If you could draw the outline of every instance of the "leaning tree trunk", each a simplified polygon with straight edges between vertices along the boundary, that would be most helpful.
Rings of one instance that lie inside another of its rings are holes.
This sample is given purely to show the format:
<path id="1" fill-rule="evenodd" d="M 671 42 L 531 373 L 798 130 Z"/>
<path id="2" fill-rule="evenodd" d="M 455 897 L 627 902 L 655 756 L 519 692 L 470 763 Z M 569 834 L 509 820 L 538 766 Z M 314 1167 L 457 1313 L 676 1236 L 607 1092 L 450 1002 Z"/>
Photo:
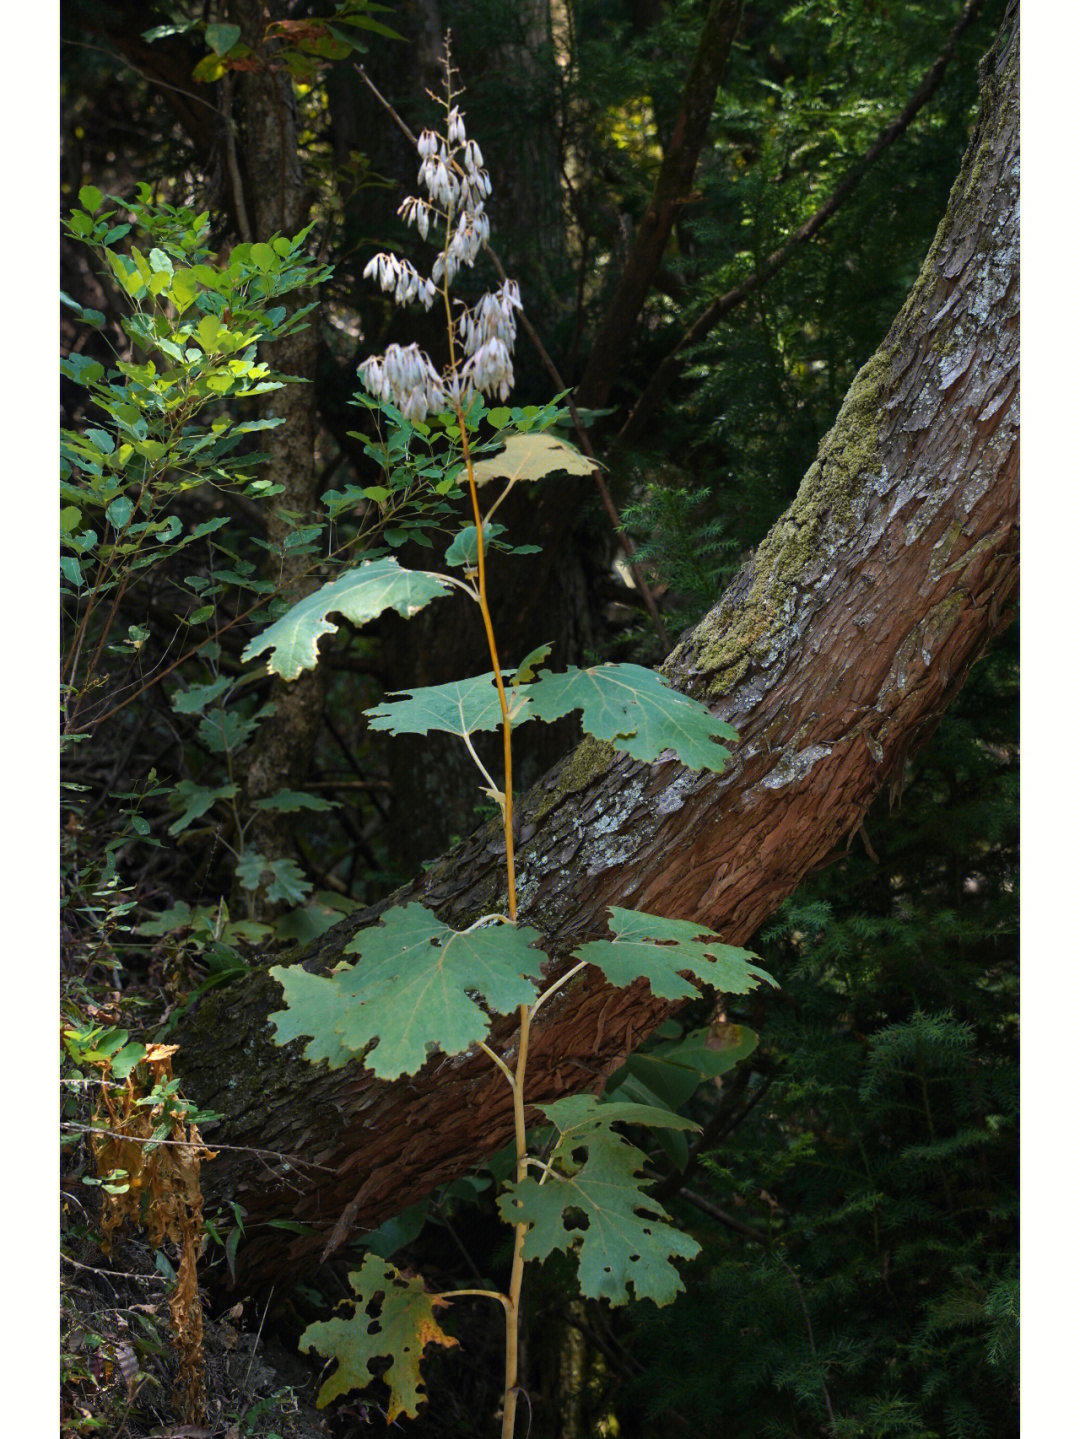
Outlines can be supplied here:
<path id="1" fill-rule="evenodd" d="M 844 848 L 878 790 L 900 775 L 905 756 L 928 737 L 988 641 L 1006 623 L 1017 580 L 1017 343 L 1018 41 L 1013 20 L 985 68 L 983 110 L 943 221 L 914 289 L 877 353 L 860 371 L 797 496 L 720 601 L 670 656 L 664 669 L 675 686 L 705 700 L 740 731 L 734 762 L 722 776 L 690 773 L 674 762 L 637 763 L 589 740 L 538 784 L 521 803 L 520 893 L 522 919 L 549 936 L 554 974 L 573 944 L 601 933 L 610 903 L 703 921 L 743 943 L 807 874 Z M 281 1005 L 279 985 L 261 971 L 235 987 L 207 996 L 181 1032 L 181 1073 L 190 1094 L 225 1114 L 220 1157 L 204 1171 L 207 1194 L 243 1204 L 248 1241 L 239 1258 L 247 1281 L 299 1273 L 355 1226 L 372 1227 L 505 1144 L 512 1132 L 509 1089 L 483 1056 L 434 1057 L 415 1077 L 379 1083 L 356 1063 L 333 1074 L 273 1045 L 267 1015 Z M 642 984 L 616 991 L 589 969 L 547 1006 L 533 1031 L 530 1071 L 534 1101 L 595 1086 L 670 1010 Z M 498 906 L 503 882 L 500 846 L 493 825 L 459 845 L 407 891 L 459 926 Z M 304 962 L 328 971 L 358 927 L 355 917 L 323 937 Z M 288 1237 L 264 1224 L 275 1217 L 313 1225 L 316 1237 Z M 497 1023 L 493 1045 L 510 1049 L 514 1025 Z"/>

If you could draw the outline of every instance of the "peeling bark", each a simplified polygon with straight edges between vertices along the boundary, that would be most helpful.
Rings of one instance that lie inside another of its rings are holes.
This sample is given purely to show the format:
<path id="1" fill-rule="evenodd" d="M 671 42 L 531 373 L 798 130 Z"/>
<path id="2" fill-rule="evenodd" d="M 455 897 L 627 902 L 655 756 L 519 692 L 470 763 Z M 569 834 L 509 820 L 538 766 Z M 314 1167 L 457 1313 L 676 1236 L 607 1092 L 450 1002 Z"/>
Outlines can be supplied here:
<path id="1" fill-rule="evenodd" d="M 692 774 L 671 761 L 642 765 L 588 740 L 524 797 L 518 865 L 522 920 L 549 935 L 554 975 L 573 944 L 602 932 L 609 903 L 703 921 L 743 943 L 807 874 L 845 847 L 877 792 L 900 775 L 906 754 L 927 739 L 988 641 L 1007 623 L 1017 581 L 1018 41 L 1012 11 L 1003 40 L 985 65 L 982 113 L 942 223 L 914 289 L 878 351 L 860 371 L 796 498 L 713 610 L 684 638 L 663 667 L 676 687 L 705 700 L 740 731 L 734 761 L 723 776 Z M 225 1149 L 205 1173 L 207 1195 L 241 1202 L 249 1238 L 239 1257 L 244 1283 L 298 1274 L 353 1226 L 372 1227 L 500 1147 L 512 1133 L 509 1087 L 483 1056 L 434 1057 L 416 1077 L 379 1083 L 356 1063 L 332 1074 L 272 1045 L 267 1013 L 280 1007 L 280 987 L 261 971 L 240 985 L 207 996 L 181 1032 L 181 1072 L 189 1094 L 227 1115 L 221 1140 L 264 1150 Z M 530 1094 L 535 1101 L 594 1086 L 671 1010 L 641 985 L 615 991 L 590 969 L 551 1001 L 532 1032 Z M 461 844 L 406 891 L 458 926 L 498 906 L 502 892 L 501 843 L 494 823 Z M 371 912 L 331 930 L 306 956 L 308 967 L 327 971 Z M 318 1231 L 312 1239 L 265 1228 L 271 1218 L 300 1220 Z M 509 1053 L 514 1023 L 499 1020 L 491 1043 Z"/>

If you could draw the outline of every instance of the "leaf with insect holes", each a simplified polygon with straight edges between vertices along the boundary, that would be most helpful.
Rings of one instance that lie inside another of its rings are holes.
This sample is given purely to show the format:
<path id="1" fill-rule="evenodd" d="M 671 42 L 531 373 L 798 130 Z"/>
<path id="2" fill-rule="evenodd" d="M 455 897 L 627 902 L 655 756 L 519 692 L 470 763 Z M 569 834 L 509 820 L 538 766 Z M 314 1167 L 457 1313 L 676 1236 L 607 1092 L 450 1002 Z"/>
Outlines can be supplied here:
<path id="1" fill-rule="evenodd" d="M 245 663 L 270 649 L 267 670 L 289 681 L 297 678 L 304 669 L 313 669 L 318 661 L 317 641 L 324 635 L 336 632 L 339 627 L 327 617 L 333 612 L 360 626 L 390 608 L 407 618 L 453 587 L 449 579 L 431 572 L 403 570 L 392 557 L 365 562 L 304 598 L 248 643 L 241 657 Z"/>
<path id="2" fill-rule="evenodd" d="M 448 1304 L 441 1296 L 426 1293 L 421 1279 L 408 1277 L 384 1260 L 368 1252 L 360 1270 L 348 1273 L 356 1299 L 355 1310 L 349 1319 L 337 1318 L 308 1325 L 299 1341 L 301 1351 L 314 1350 L 338 1363 L 319 1391 L 316 1403 L 320 1409 L 349 1390 L 365 1388 L 375 1378 L 370 1361 L 390 1357 L 393 1363 L 379 1375 L 391 1390 L 386 1422 L 393 1425 L 399 1416 L 415 1417 L 425 1396 L 419 1368 L 426 1346 L 433 1343 L 452 1348 L 458 1341 L 445 1333 L 435 1319 L 435 1310 Z"/>
<path id="3" fill-rule="evenodd" d="M 697 996 L 698 990 L 679 973 L 688 970 L 703 982 L 727 993 L 746 993 L 760 981 L 775 983 L 767 973 L 749 961 L 757 957 L 745 950 L 730 946 L 703 924 L 651 915 L 610 906 L 610 926 L 615 938 L 589 942 L 574 950 L 574 957 L 597 966 L 613 986 L 624 987 L 644 977 L 657 998 L 672 1000 Z"/>
<path id="4" fill-rule="evenodd" d="M 353 965 L 342 965 L 328 979 L 310 975 L 299 966 L 274 968 L 269 972 L 283 985 L 287 1009 L 272 1015 L 279 1045 L 303 1035 L 312 1036 L 304 1054 L 310 1061 L 326 1058 L 333 1069 L 377 1043 L 364 1057 L 364 1065 L 383 1080 L 418 1071 L 434 1048 L 453 1056 L 485 1038 L 490 1021 L 475 995 L 494 1013 L 508 1013 L 535 998 L 535 986 L 529 977 L 538 975 L 545 955 L 530 946 L 541 937 L 534 929 L 506 924 L 457 933 L 416 902 L 387 911 L 378 925 L 363 929 L 344 949 L 359 956 Z"/>
<path id="5" fill-rule="evenodd" d="M 523 1253 L 526 1259 L 542 1259 L 555 1250 L 577 1249 L 579 1287 L 584 1297 L 607 1299 L 613 1306 L 626 1303 L 632 1286 L 638 1299 L 649 1298 L 659 1305 L 670 1303 L 684 1287 L 671 1257 L 694 1258 L 701 1246 L 671 1226 L 663 1208 L 643 1192 L 646 1181 L 639 1176 L 647 1157 L 611 1128 L 612 1123 L 627 1122 L 678 1128 L 696 1128 L 691 1122 L 654 1107 L 634 1104 L 601 1104 L 593 1095 L 580 1095 L 538 1106 L 561 1132 L 543 1185 L 532 1176 L 508 1186 L 497 1202 L 506 1222 L 527 1224 Z"/>
<path id="6" fill-rule="evenodd" d="M 578 709 L 582 711 L 581 723 L 586 732 L 643 761 L 651 762 L 670 749 L 687 768 L 722 771 L 731 754 L 718 740 L 738 738 L 730 726 L 710 713 L 706 706 L 670 688 L 657 672 L 636 665 L 608 663 L 583 669 L 573 667 L 562 673 L 544 673 L 528 689 L 532 716 L 550 722 Z"/>
<path id="7" fill-rule="evenodd" d="M 366 712 L 371 728 L 397 734 L 421 734 L 436 731 L 457 735 L 467 735 L 477 731 L 497 729 L 501 722 L 501 713 L 492 671 L 472 678 L 395 694 Z M 507 696 L 513 725 L 528 720 L 527 697 L 508 689 Z"/>
<path id="8" fill-rule="evenodd" d="M 491 481 L 536 481 L 556 473 L 564 472 L 573 475 L 589 475 L 599 467 L 596 461 L 589 459 L 570 445 L 546 431 L 512 435 L 507 440 L 504 450 L 497 455 L 474 464 L 473 471 L 475 482 L 479 486 Z"/>

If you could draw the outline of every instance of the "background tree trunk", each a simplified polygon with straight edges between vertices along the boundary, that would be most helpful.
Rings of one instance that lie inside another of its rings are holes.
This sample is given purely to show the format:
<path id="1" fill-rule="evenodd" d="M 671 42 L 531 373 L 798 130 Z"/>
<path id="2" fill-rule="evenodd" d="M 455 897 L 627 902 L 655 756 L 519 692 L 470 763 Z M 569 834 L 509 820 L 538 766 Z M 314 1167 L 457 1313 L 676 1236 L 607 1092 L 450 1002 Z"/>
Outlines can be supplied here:
<path id="1" fill-rule="evenodd" d="M 309 221 L 312 197 L 304 180 L 298 148 L 295 100 L 289 71 L 274 57 L 280 42 L 263 40 L 267 24 L 286 15 L 285 7 L 264 4 L 264 0 L 230 0 L 229 15 L 264 67 L 223 81 L 237 99 L 237 158 L 243 201 L 234 207 L 252 227 L 243 240 L 266 240 L 277 234 L 293 237 Z M 311 561 L 290 556 L 283 547 L 294 526 L 286 516 L 318 514 L 319 504 L 315 446 L 315 389 L 311 383 L 289 385 L 265 398 L 261 410 L 286 421 L 265 435 L 265 449 L 270 456 L 260 475 L 283 488 L 267 512 L 267 539 L 279 549 L 270 559 L 270 578 L 293 587 L 294 599 L 317 587 L 318 579 L 299 580 Z M 303 788 L 320 725 L 329 675 L 324 667 L 290 685 L 273 682 L 274 718 L 260 727 L 245 758 L 246 799 L 253 803 L 283 788 Z M 306 327 L 264 348 L 267 361 L 285 374 L 313 377 L 317 368 L 317 309 L 308 318 Z M 291 816 L 271 811 L 256 812 L 250 841 L 253 848 L 270 859 L 290 854 Z M 298 307 L 316 298 L 308 291 L 299 291 L 295 301 Z"/>
<path id="2" fill-rule="evenodd" d="M 607 402 L 614 380 L 623 368 L 623 349 L 629 342 L 645 299 L 651 289 L 680 206 L 688 203 L 699 156 L 713 111 L 716 95 L 742 15 L 742 0 L 712 0 L 680 101 L 673 130 L 650 202 L 640 225 L 618 285 L 595 338 L 576 399 L 584 406 L 601 407 Z"/>
<path id="3" fill-rule="evenodd" d="M 1016 587 L 1018 52 L 1014 7 L 1002 40 L 985 63 L 983 109 L 946 214 L 913 290 L 881 346 L 857 376 L 794 501 L 717 604 L 671 654 L 664 669 L 676 687 L 706 700 L 740 731 L 734 762 L 722 776 L 691 774 L 674 763 L 639 764 L 589 740 L 538 783 L 521 804 L 521 918 L 546 933 L 555 974 L 572 944 L 601 933 L 610 903 L 705 921 L 736 943 L 745 941 L 802 879 L 849 843 L 873 797 L 886 784 L 901 786 L 905 756 L 928 737 L 989 639 L 1005 624 Z M 244 1282 L 299 1273 L 354 1226 L 372 1227 L 501 1146 L 512 1133 L 508 1086 L 482 1056 L 434 1057 L 416 1077 L 380 1084 L 357 1064 L 333 1074 L 273 1045 L 266 1016 L 280 1005 L 280 987 L 261 971 L 235 987 L 208 995 L 180 1029 L 180 1071 L 189 1094 L 228 1116 L 218 1138 L 232 1146 L 203 1171 L 207 1195 L 241 1202 L 249 1238 L 239 1257 Z M 530 1069 L 534 1101 L 594 1086 L 670 1011 L 642 985 L 615 991 L 588 970 L 551 1002 L 534 1031 Z M 498 906 L 502 883 L 500 844 L 494 823 L 477 831 L 408 889 L 458 926 Z M 307 955 L 308 968 L 328 970 L 359 926 L 355 918 L 329 932 Z M 288 1237 L 264 1226 L 271 1217 L 298 1220 L 315 1227 L 316 1237 Z M 514 1026 L 500 1020 L 492 1044 L 509 1048 Z"/>

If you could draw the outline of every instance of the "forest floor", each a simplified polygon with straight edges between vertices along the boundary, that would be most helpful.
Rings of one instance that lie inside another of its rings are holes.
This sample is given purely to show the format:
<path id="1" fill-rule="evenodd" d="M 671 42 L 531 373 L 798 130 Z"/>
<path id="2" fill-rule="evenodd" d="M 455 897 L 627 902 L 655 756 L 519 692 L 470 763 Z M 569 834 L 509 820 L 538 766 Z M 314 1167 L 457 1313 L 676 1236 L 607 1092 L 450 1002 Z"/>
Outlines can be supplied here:
<path id="1" fill-rule="evenodd" d="M 266 1312 L 249 1299 L 216 1302 L 206 1291 L 201 1294 L 203 1379 L 206 1400 L 204 1423 L 182 1424 L 174 1393 L 180 1368 L 170 1315 L 169 1296 L 173 1283 L 146 1237 L 134 1231 L 116 1237 L 107 1256 L 95 1231 L 96 1193 L 91 1189 L 76 1193 L 76 1184 L 64 1184 L 61 1306 L 62 1394 L 62 1437 L 105 1434 L 110 1439 L 327 1439 L 332 1425 L 314 1406 L 319 1377 L 298 1353 L 289 1353 L 265 1326 Z"/>
<path id="2" fill-rule="evenodd" d="M 176 1166 L 155 1177 L 148 1160 L 142 1174 L 102 1174 L 102 1152 L 93 1153 L 94 1133 L 112 1124 L 104 1106 L 104 1089 L 112 1089 L 114 1110 L 122 1109 L 122 1090 L 103 1063 L 74 1062 L 67 1048 L 62 1071 L 61 1224 L 61 1437 L 65 1439 L 94 1435 L 109 1439 L 322 1439 L 342 1429 L 314 1407 L 320 1380 L 317 1368 L 280 1337 L 291 1326 L 275 1322 L 273 1294 L 257 1301 L 231 1287 L 218 1214 L 204 1228 L 196 1169 L 193 1252 L 197 1254 L 197 1285 L 182 1302 L 181 1247 L 167 1236 L 156 1243 L 145 1226 L 173 1203 L 183 1175 Z M 62 1026 L 65 1032 L 112 1025 L 146 1042 L 159 1029 L 175 995 L 156 964 L 138 978 L 113 970 L 110 984 L 95 983 L 100 973 L 81 937 L 66 934 L 62 968 Z M 110 1191 L 108 1180 L 130 1181 Z"/>

